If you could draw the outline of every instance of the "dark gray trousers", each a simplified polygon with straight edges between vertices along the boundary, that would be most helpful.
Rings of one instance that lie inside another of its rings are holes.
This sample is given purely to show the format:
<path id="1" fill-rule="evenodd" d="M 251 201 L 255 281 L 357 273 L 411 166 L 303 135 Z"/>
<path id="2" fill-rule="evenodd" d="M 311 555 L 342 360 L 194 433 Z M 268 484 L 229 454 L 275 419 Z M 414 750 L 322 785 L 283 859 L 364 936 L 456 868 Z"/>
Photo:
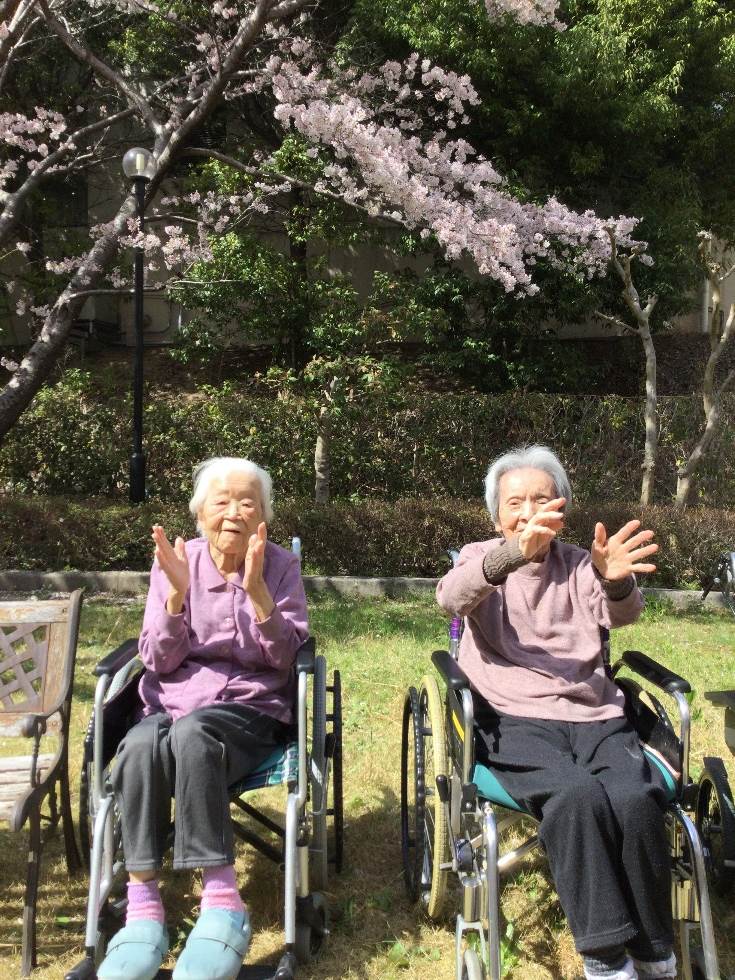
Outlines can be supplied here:
<path id="1" fill-rule="evenodd" d="M 530 719 L 498 714 L 476 700 L 481 738 L 477 760 L 491 768 L 509 795 L 540 821 L 539 838 L 545 850 L 560 900 L 580 953 L 590 953 L 606 948 L 625 945 L 635 957 L 647 959 L 669 956 L 673 943 L 669 844 L 662 817 L 666 802 L 661 775 L 645 759 L 636 734 L 625 717 L 597 722 L 572 723 Z"/>
<path id="2" fill-rule="evenodd" d="M 234 863 L 234 841 L 229 812 L 228 787 L 236 783 L 263 762 L 273 750 L 287 740 L 289 728 L 277 720 L 244 705 L 232 703 L 200 708 L 174 722 L 165 712 L 150 715 L 131 728 L 120 744 L 112 775 L 113 788 L 120 813 L 126 866 L 129 871 L 158 870 L 161 866 L 171 827 L 171 800 L 175 800 L 173 868 L 215 867 Z"/>

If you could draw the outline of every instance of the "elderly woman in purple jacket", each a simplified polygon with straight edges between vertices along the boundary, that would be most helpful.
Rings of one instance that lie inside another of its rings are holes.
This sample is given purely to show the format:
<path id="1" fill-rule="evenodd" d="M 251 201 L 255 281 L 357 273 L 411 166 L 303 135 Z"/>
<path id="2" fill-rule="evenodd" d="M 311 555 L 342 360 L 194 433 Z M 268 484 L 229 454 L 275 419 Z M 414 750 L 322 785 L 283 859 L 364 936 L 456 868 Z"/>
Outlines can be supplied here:
<path id="1" fill-rule="evenodd" d="M 272 519 L 271 480 L 266 471 L 244 458 L 212 458 L 196 468 L 190 509 L 201 536 L 186 542 L 180 537 L 171 545 L 162 526 L 153 526 L 155 555 L 139 648 L 146 670 L 140 685 L 144 716 L 121 743 L 113 773 L 114 792 L 121 815 L 125 856 L 129 877 L 126 925 L 112 941 L 98 973 L 100 980 L 152 980 L 169 948 L 165 918 L 157 881 L 170 824 L 171 800 L 176 799 L 173 868 L 203 868 L 202 911 L 173 972 L 176 980 L 227 980 L 237 975 L 250 939 L 249 918 L 236 884 L 227 788 L 256 768 L 286 737 L 293 703 L 292 668 L 297 650 L 308 636 L 306 604 L 298 558 L 267 539 L 267 523 Z"/>
<path id="2" fill-rule="evenodd" d="M 670 899 L 670 858 L 663 820 L 665 795 L 659 774 L 651 769 L 625 716 L 623 695 L 606 673 L 600 631 L 636 622 L 644 605 L 634 574 L 656 571 L 648 559 L 658 550 L 651 532 L 632 519 L 613 535 L 597 522 L 590 552 L 556 539 L 572 497 L 568 478 L 556 455 L 544 446 L 530 446 L 509 452 L 492 463 L 486 478 L 486 502 L 499 537 L 465 546 L 455 567 L 440 582 L 436 593 L 442 609 L 466 619 L 458 659 L 474 690 L 480 738 L 477 758 L 492 769 L 507 792 L 540 822 L 539 837 L 547 853 L 554 880 L 588 979 L 674 978 L 676 974 Z"/>

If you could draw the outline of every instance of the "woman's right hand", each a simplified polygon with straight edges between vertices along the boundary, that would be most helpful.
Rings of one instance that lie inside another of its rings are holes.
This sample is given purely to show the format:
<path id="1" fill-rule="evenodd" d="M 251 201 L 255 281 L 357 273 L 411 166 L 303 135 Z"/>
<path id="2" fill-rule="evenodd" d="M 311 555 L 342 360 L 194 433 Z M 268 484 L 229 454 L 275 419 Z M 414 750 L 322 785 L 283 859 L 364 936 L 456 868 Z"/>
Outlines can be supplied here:
<path id="1" fill-rule="evenodd" d="M 518 535 L 518 545 L 522 555 L 529 561 L 544 556 L 549 549 L 551 542 L 564 525 L 564 514 L 563 509 L 566 502 L 565 498 L 561 497 L 553 499 L 541 504 Z"/>
<path id="2" fill-rule="evenodd" d="M 173 546 L 168 540 L 163 527 L 155 524 L 152 528 L 152 537 L 155 544 L 155 558 L 169 581 L 170 589 L 166 605 L 168 612 L 174 615 L 180 613 L 190 584 L 190 575 L 183 537 L 177 537 Z"/>

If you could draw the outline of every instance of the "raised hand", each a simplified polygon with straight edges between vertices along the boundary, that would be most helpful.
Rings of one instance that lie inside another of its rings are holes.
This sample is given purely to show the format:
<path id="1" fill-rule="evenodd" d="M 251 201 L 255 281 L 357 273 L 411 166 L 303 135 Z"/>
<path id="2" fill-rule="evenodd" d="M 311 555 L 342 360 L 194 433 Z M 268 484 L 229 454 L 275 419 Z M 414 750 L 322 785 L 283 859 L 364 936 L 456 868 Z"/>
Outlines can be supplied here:
<path id="1" fill-rule="evenodd" d="M 559 497 L 548 501 L 540 505 L 538 509 L 530 518 L 518 537 L 518 545 L 521 553 L 527 560 L 531 560 L 537 556 L 545 554 L 558 531 L 563 527 L 564 521 L 563 508 L 566 502 L 565 498 Z"/>
<path id="2" fill-rule="evenodd" d="M 604 525 L 598 521 L 595 526 L 595 535 L 591 550 L 592 562 L 601 576 L 609 580 L 621 580 L 634 573 L 650 573 L 656 570 L 656 564 L 640 561 L 659 551 L 657 543 L 649 544 L 655 533 L 649 529 L 638 531 L 642 522 L 638 520 L 630 520 L 618 532 L 608 538 Z"/>
<path id="3" fill-rule="evenodd" d="M 190 575 L 188 562 L 185 551 L 185 545 L 183 537 L 177 537 L 173 546 L 169 542 L 164 529 L 161 525 L 153 525 L 152 530 L 152 538 L 155 544 L 155 558 L 169 581 L 170 589 L 169 601 L 167 603 L 170 612 L 174 611 L 172 607 L 179 607 L 174 610 L 179 613 L 190 582 Z"/>
<path id="4" fill-rule="evenodd" d="M 248 548 L 245 560 L 243 576 L 243 587 L 249 595 L 259 621 L 266 619 L 271 613 L 274 607 L 273 599 L 263 577 L 264 562 L 267 539 L 267 528 L 265 522 L 258 524 L 257 533 L 251 535 L 248 544 Z"/>

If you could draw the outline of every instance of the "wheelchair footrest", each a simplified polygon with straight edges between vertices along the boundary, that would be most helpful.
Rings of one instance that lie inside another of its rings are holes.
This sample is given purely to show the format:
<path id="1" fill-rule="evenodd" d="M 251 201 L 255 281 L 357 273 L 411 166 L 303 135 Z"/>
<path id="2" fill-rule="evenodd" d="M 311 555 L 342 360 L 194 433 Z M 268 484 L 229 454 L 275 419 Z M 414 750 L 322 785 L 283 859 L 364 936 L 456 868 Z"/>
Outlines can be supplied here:
<path id="1" fill-rule="evenodd" d="M 277 967 L 272 965 L 251 965 L 243 964 L 238 975 L 237 980 L 274 980 Z M 170 980 L 173 971 L 169 969 L 161 969 L 158 974 L 156 980 Z"/>

